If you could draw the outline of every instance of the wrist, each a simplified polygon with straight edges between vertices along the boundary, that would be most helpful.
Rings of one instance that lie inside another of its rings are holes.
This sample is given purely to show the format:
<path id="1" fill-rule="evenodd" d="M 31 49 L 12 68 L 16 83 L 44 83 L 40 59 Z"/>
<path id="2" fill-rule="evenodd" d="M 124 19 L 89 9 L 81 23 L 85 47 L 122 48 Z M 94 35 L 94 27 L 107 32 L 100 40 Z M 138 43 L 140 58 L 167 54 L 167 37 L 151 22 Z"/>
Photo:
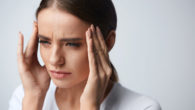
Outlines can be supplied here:
<path id="1" fill-rule="evenodd" d="M 30 97 L 34 96 L 35 97 L 39 97 L 40 98 L 45 96 L 47 92 L 48 91 L 38 90 L 34 90 L 36 89 L 32 90 L 24 90 L 24 95 Z"/>
<path id="2" fill-rule="evenodd" d="M 42 108 L 46 94 L 40 93 L 39 92 L 35 93 L 27 92 L 29 93 L 25 93 L 22 103 L 22 106 L 23 110 L 42 110 Z"/>

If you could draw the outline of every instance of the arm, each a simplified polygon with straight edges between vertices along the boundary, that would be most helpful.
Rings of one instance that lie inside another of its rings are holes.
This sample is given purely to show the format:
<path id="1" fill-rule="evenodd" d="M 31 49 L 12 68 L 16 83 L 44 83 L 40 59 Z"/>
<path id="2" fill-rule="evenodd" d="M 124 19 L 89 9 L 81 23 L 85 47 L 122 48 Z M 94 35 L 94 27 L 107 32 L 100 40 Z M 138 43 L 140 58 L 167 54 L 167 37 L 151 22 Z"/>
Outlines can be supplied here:
<path id="1" fill-rule="evenodd" d="M 83 110 L 99 110 L 101 103 L 102 100 L 105 94 L 105 91 L 108 85 L 109 80 L 112 73 L 112 69 L 110 63 L 108 52 L 108 49 L 100 29 L 97 27 L 95 28 L 92 24 L 87 31 L 86 33 L 86 37 L 88 49 L 89 70 L 89 74 L 86 86 L 85 87 L 81 96 L 80 101 L 81 106 L 80 109 Z"/>
<path id="2" fill-rule="evenodd" d="M 35 93 L 34 95 L 35 91 L 34 93 L 30 95 L 29 93 L 27 96 L 27 93 L 24 97 L 24 89 L 22 85 L 21 85 L 17 87 L 14 91 L 12 95 L 10 100 L 9 101 L 9 106 L 8 110 L 31 110 L 29 109 L 36 110 L 41 110 L 41 108 L 43 105 L 45 96 L 43 95 L 45 94 L 41 95 L 37 95 L 37 97 Z"/>
<path id="3" fill-rule="evenodd" d="M 24 91 L 24 97 L 21 105 L 23 110 L 31 110 L 29 109 L 36 110 L 41 110 L 42 108 L 45 96 L 50 84 L 50 78 L 47 71 L 46 67 L 41 65 L 40 64 L 37 57 L 38 43 L 38 36 L 37 38 L 38 30 L 38 26 L 36 22 L 34 22 L 34 26 L 32 35 L 24 52 L 23 51 L 23 43 L 24 37 L 22 33 L 19 33 L 19 38 L 18 42 L 17 55 L 18 68 L 20 75 L 21 80 L 23 85 Z"/>
<path id="4" fill-rule="evenodd" d="M 42 110 L 42 108 L 44 101 L 45 97 L 45 93 L 41 94 L 43 93 L 27 93 L 24 97 L 22 103 L 22 110 Z"/>

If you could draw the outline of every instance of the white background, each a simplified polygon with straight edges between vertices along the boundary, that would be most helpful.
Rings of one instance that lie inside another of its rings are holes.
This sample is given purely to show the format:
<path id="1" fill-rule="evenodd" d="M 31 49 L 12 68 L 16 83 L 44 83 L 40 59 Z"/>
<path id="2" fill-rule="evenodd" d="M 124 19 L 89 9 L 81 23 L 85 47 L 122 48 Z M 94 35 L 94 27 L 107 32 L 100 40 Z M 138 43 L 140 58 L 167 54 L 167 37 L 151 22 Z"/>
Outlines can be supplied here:
<path id="1" fill-rule="evenodd" d="M 113 63 L 117 69 L 122 85 L 137 92 L 150 96 L 158 100 L 164 110 L 195 110 L 195 55 L 195 0 L 113 0 L 114 4 L 115 4 L 118 16 L 118 22 L 116 43 L 110 54 Z M 21 31 L 25 34 L 25 46 L 31 34 L 32 24 L 35 19 L 35 11 L 39 4 L 40 0 L 5 0 L 0 2 L 0 75 L 0 109 L 4 110 L 8 109 L 8 102 L 14 89 L 21 83 L 20 80 L 17 67 L 16 53 L 18 37 L 18 32 Z"/>

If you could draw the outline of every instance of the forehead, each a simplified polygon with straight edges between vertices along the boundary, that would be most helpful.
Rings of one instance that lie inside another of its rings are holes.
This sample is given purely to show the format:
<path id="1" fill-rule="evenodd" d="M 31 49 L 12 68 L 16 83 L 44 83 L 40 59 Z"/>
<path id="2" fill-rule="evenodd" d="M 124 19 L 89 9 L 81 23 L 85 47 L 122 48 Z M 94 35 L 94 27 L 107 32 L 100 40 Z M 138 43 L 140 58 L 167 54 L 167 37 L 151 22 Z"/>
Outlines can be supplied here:
<path id="1" fill-rule="evenodd" d="M 52 8 L 48 8 L 41 11 L 40 12 L 37 19 L 38 21 L 38 26 L 39 34 L 42 35 L 50 37 L 80 37 L 85 36 L 85 31 L 88 29 L 89 25 L 89 24 L 83 21 L 77 17 L 65 11 L 61 11 L 57 9 Z"/>

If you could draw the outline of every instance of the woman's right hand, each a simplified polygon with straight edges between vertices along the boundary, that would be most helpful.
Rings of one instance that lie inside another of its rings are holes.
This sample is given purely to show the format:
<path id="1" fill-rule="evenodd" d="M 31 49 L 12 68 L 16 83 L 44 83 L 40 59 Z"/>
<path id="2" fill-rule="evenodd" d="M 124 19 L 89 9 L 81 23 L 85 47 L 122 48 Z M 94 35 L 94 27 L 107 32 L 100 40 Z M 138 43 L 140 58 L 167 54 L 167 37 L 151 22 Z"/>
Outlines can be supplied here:
<path id="1" fill-rule="evenodd" d="M 23 41 L 24 37 L 23 37 L 22 33 L 19 33 L 19 38 L 17 52 L 17 56 L 18 68 L 22 82 L 24 90 L 25 95 L 31 94 L 32 95 L 46 95 L 48 89 L 50 84 L 50 78 L 45 66 L 41 66 L 38 60 L 37 56 L 38 44 L 38 40 L 39 40 L 37 36 L 38 32 L 38 27 L 36 22 L 34 22 L 33 31 L 32 35 L 27 45 L 25 52 L 23 52 Z"/>

